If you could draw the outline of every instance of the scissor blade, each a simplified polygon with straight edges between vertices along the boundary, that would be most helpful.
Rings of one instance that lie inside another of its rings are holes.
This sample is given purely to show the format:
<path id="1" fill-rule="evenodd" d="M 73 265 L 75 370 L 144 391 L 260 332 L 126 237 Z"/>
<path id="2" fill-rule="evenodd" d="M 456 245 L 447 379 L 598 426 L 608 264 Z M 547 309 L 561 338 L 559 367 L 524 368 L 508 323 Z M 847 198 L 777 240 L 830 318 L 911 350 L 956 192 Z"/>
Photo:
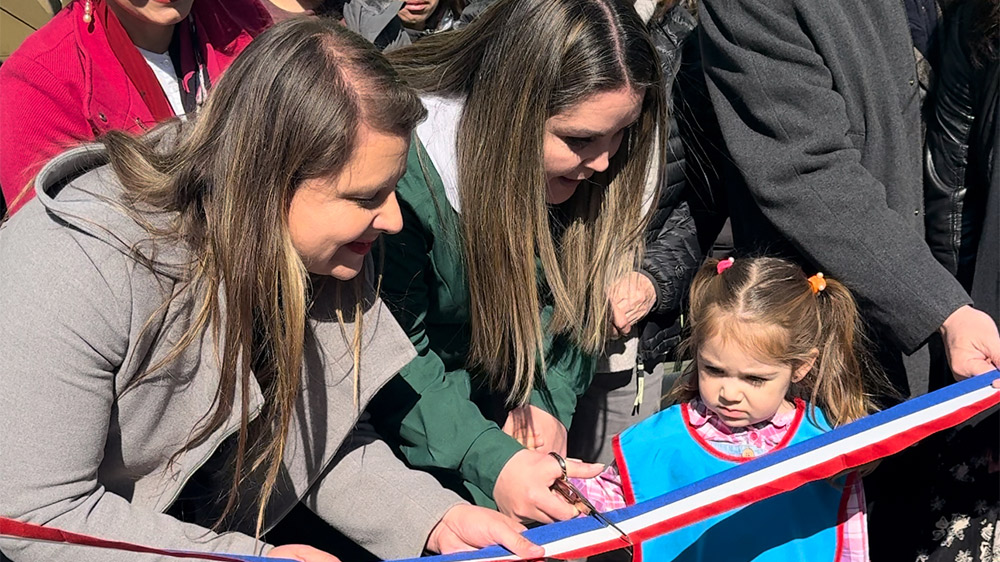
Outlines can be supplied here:
<path id="1" fill-rule="evenodd" d="M 600 522 L 606 527 L 613 529 L 619 533 L 622 539 L 631 547 L 632 542 L 626 533 L 622 531 L 619 527 L 598 511 L 595 507 L 578 488 L 566 479 L 563 483 L 576 495 L 575 499 L 586 507 L 589 511 L 588 515 L 592 516 Z"/>

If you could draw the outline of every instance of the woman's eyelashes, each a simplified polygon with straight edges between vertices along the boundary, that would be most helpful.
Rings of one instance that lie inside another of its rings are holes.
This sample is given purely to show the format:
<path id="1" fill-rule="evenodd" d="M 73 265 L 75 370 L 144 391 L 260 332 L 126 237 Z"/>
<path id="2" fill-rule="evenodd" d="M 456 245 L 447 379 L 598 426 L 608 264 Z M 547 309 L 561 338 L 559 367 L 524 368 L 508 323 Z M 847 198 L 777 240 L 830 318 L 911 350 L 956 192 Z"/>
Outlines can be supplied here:
<path id="1" fill-rule="evenodd" d="M 383 188 L 371 194 L 354 196 L 350 198 L 361 207 L 367 209 L 376 209 L 382 204 L 391 189 Z"/>
<path id="2" fill-rule="evenodd" d="M 376 209 L 379 205 L 378 196 L 374 197 L 356 197 L 351 199 L 359 206 L 366 209 Z"/>
<path id="3" fill-rule="evenodd" d="M 561 137 L 565 144 L 575 151 L 581 151 L 587 148 L 593 143 L 603 138 L 609 138 L 613 141 L 617 142 L 627 131 L 629 127 L 625 127 L 607 135 L 596 134 L 587 136 L 563 135 Z"/>
<path id="4" fill-rule="evenodd" d="M 572 149 L 576 150 L 580 150 L 584 149 L 595 140 L 595 137 L 586 137 L 564 136 L 563 139 L 566 144 Z"/>

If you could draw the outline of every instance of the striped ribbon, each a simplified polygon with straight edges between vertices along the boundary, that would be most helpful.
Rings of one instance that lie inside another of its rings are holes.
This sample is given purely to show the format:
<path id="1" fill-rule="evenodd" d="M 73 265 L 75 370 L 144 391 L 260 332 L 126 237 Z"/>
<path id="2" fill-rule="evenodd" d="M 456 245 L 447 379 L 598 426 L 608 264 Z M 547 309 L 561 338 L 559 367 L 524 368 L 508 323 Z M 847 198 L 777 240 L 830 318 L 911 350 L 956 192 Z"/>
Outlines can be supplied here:
<path id="1" fill-rule="evenodd" d="M 992 382 L 1000 378 L 1000 372 L 993 371 L 916 398 L 806 441 L 763 456 L 656 498 L 604 514 L 636 543 L 753 503 L 893 454 L 936 432 L 955 426 L 1000 403 L 1000 390 L 991 387 Z M 564 559 L 587 557 L 623 547 L 625 543 L 619 533 L 589 516 L 539 527 L 525 531 L 524 537 L 545 548 L 546 557 Z M 232 562 L 277 562 L 277 559 L 240 555 L 161 550 L 127 543 L 105 540 L 0 518 L 0 535 L 20 538 L 77 544 L 182 558 Z M 398 562 L 495 562 L 520 559 L 501 547 L 495 546 L 472 552 L 413 559 Z"/>

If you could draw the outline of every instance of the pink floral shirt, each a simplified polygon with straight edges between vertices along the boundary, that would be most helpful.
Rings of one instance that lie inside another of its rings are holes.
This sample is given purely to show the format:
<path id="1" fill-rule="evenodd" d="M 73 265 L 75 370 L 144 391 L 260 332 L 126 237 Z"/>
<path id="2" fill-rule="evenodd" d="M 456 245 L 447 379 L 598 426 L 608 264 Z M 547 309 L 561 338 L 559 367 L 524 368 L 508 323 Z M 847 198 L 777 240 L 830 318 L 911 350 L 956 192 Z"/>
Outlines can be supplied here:
<path id="1" fill-rule="evenodd" d="M 743 428 L 730 428 L 698 399 L 688 403 L 688 422 L 699 437 L 720 453 L 740 457 L 753 457 L 768 453 L 780 445 L 801 407 L 798 401 L 796 410 L 775 416 L 769 420 Z M 864 493 L 861 478 L 856 472 L 851 472 L 847 479 L 848 497 L 843 505 L 840 520 L 845 522 L 842 528 L 840 562 L 869 562 Z M 590 479 L 571 479 L 572 483 L 588 498 L 598 511 L 605 512 L 625 507 L 626 503 L 620 475 L 616 465 L 612 463 L 597 477 Z"/>

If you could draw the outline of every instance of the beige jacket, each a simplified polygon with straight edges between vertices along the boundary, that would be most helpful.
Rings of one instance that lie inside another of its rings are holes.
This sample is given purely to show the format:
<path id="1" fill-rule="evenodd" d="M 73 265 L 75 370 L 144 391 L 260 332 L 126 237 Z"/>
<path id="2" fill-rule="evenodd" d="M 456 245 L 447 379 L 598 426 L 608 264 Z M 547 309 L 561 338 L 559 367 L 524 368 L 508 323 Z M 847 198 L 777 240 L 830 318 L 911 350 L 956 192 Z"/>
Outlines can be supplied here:
<path id="1" fill-rule="evenodd" d="M 211 409 L 219 378 L 212 336 L 208 333 L 168 366 L 123 393 L 124 386 L 165 355 L 191 320 L 193 301 L 179 298 L 165 310 L 159 310 L 191 258 L 182 248 L 157 248 L 155 272 L 134 261 L 127 247 L 149 238 L 147 232 L 107 203 L 121 190 L 100 148 L 92 145 L 71 150 L 52 161 L 37 178 L 38 196 L 0 229 L 0 515 L 94 536 L 166 548 L 249 554 L 269 547 L 253 540 L 254 506 L 246 504 L 248 526 L 217 534 L 163 514 L 191 475 L 211 456 L 221 441 L 240 427 L 236 411 L 209 440 L 167 463 L 173 453 L 189 441 L 196 423 Z M 407 469 L 381 441 L 353 403 L 352 356 L 332 309 L 334 282 L 317 284 L 308 324 L 302 391 L 290 431 L 283 471 L 267 517 L 268 527 L 283 517 L 300 498 L 333 526 L 376 554 L 387 558 L 419 555 L 432 527 L 459 498 L 426 474 Z M 415 354 L 407 338 L 378 299 L 369 293 L 365 317 L 360 385 L 361 407 Z M 80 548 L 8 540 L 0 542 L 0 550 L 16 562 L 82 560 Z M 86 549 L 86 559 L 96 562 L 132 561 L 132 554 Z M 255 386 L 249 399 L 255 416 L 264 400 Z"/>

